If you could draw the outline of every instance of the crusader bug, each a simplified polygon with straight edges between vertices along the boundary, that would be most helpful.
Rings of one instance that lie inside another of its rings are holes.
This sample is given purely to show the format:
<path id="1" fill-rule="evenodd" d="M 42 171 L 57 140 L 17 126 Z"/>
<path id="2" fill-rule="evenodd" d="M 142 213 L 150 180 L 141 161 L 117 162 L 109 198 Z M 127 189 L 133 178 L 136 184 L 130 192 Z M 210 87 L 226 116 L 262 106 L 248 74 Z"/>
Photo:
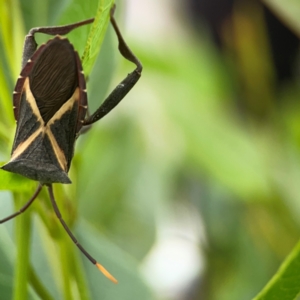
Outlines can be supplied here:
<path id="1" fill-rule="evenodd" d="M 140 78 L 142 70 L 142 65 L 126 44 L 113 17 L 114 7 L 111 11 L 110 20 L 118 39 L 120 52 L 123 57 L 136 65 L 135 70 L 126 77 L 110 94 L 93 114 L 86 117 L 87 109 L 87 101 L 86 84 L 79 56 L 68 39 L 61 36 L 79 27 L 93 22 L 94 18 L 63 26 L 47 27 L 40 27 L 31 29 L 26 37 L 23 51 L 22 68 L 13 93 L 14 114 L 17 125 L 10 161 L 2 167 L 3 170 L 20 174 L 26 177 L 39 182 L 37 189 L 28 202 L 18 211 L 0 221 L 3 223 L 23 213 L 33 202 L 40 192 L 43 186 L 47 187 L 52 205 L 57 217 L 72 240 L 83 254 L 106 276 L 114 282 L 118 281 L 84 249 L 77 240 L 63 219 L 54 197 L 52 183 L 61 183 L 66 184 L 71 183 L 68 174 L 73 154 L 75 142 L 80 133 L 81 129 L 98 121 L 113 109 L 125 96 L 132 88 Z M 42 33 L 56 36 L 38 48 L 34 37 L 35 33 Z"/>

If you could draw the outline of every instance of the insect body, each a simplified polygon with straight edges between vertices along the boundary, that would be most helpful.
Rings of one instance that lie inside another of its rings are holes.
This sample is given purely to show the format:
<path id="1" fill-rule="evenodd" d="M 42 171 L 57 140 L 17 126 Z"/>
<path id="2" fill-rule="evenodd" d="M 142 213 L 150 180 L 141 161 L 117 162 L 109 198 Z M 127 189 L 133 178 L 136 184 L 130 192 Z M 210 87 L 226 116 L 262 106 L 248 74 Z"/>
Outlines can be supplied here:
<path id="1" fill-rule="evenodd" d="M 64 183 L 72 183 L 67 175 L 73 154 L 74 143 L 76 136 L 83 124 L 87 106 L 87 100 L 85 86 L 85 81 L 82 71 L 81 63 L 77 54 L 68 40 L 57 36 L 46 44 L 40 47 L 26 64 L 17 83 L 14 95 L 14 111 L 17 122 L 17 128 L 10 162 L 3 167 L 4 170 L 15 172 L 45 184 L 57 182 Z"/>
<path id="2" fill-rule="evenodd" d="M 50 198 L 56 215 L 71 238 L 86 257 L 114 282 L 116 281 L 78 242 L 63 219 L 60 213 L 54 197 L 52 183 L 71 183 L 68 173 L 73 155 L 75 141 L 82 127 L 93 124 L 104 116 L 120 102 L 140 78 L 142 70 L 142 65 L 126 44 L 113 17 L 114 7 L 111 11 L 111 21 L 119 41 L 119 49 L 121 54 L 136 65 L 136 69 L 121 82 L 104 101 L 94 114 L 86 118 L 87 102 L 86 85 L 79 56 L 69 41 L 61 36 L 80 26 L 92 23 L 93 19 L 86 20 L 78 23 L 56 27 L 43 27 L 31 29 L 25 40 L 23 55 L 22 70 L 20 76 L 17 81 L 13 96 L 14 114 L 17 123 L 17 127 L 10 161 L 1 169 L 23 175 L 40 183 L 32 198 L 17 212 L 0 221 L 2 224 L 25 211 L 35 199 L 45 184 L 48 189 Z M 37 32 L 48 34 L 56 36 L 38 49 L 34 37 Z"/>

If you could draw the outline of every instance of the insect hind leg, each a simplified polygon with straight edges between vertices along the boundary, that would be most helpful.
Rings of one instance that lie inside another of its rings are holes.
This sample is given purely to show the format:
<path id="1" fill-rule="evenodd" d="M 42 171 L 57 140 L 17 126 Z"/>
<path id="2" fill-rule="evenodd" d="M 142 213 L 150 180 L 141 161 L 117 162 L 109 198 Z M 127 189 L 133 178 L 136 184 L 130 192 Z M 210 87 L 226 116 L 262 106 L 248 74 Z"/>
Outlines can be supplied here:
<path id="1" fill-rule="evenodd" d="M 92 124 L 104 117 L 107 114 L 116 106 L 120 103 L 120 102 L 127 94 L 133 87 L 137 82 L 141 76 L 142 70 L 143 68 L 141 63 L 128 46 L 123 38 L 116 22 L 113 15 L 115 10 L 115 4 L 110 13 L 111 23 L 117 36 L 119 45 L 119 51 L 124 58 L 130 61 L 136 65 L 136 69 L 132 72 L 121 82 L 118 85 L 103 102 L 97 110 L 92 115 L 87 117 L 83 122 L 83 126 L 87 126 Z"/>
<path id="2" fill-rule="evenodd" d="M 68 34 L 72 30 L 84 25 L 92 23 L 94 21 L 94 17 L 83 21 L 71 24 L 59 26 L 38 27 L 32 28 L 26 36 L 25 39 L 23 50 L 22 67 L 23 68 L 27 62 L 29 60 L 36 50 L 38 45 L 37 44 L 34 37 L 35 33 L 41 33 L 51 35 L 64 35 Z"/>
<path id="3" fill-rule="evenodd" d="M 54 196 L 53 189 L 51 184 L 50 184 L 48 185 L 47 185 L 50 198 L 53 208 L 57 217 L 67 233 L 73 242 L 86 257 L 89 261 L 97 267 L 106 277 L 112 281 L 112 282 L 117 283 L 117 280 L 99 263 L 92 257 L 78 241 L 70 229 L 65 222 L 62 216 L 58 207 Z"/>

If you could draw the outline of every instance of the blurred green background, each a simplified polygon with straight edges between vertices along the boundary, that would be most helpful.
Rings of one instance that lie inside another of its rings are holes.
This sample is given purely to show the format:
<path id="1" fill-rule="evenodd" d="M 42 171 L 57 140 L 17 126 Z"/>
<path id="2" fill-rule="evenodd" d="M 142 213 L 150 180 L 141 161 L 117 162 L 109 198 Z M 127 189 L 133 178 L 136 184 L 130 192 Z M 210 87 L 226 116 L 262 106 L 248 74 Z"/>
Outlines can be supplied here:
<path id="1" fill-rule="evenodd" d="M 44 191 L 28 213 L 0 226 L 0 299 L 79 299 L 235 300 L 252 299 L 260 292 L 298 242 L 300 226 L 300 110 L 299 65 L 300 3 L 293 1 L 281 3 L 277 1 L 211 1 L 207 7 L 199 1 L 148 1 L 129 0 L 118 2 L 116 17 L 127 43 L 144 65 L 143 77 L 120 105 L 78 140 L 70 174 L 73 184 L 69 186 L 55 185 L 56 198 L 65 219 L 86 249 L 120 281 L 116 287 L 105 278 L 81 255 L 58 223 Z M 77 1 L 0 0 L 1 15 L 0 64 L 0 161 L 8 161 L 14 133 L 11 95 L 19 70 L 24 35 L 31 27 L 70 23 L 95 16 L 99 1 Z M 99 57 L 88 81 L 89 111 L 94 112 L 107 94 L 135 67 L 118 55 L 115 35 L 109 25 Z M 33 193 L 36 183 L 1 172 L 0 218 L 5 217 L 24 203 Z M 294 299 L 300 290 L 299 266 L 291 260 L 286 264 L 291 270 L 291 276 L 279 272 L 273 286 L 260 299 Z M 82 55 L 89 28 L 81 28 L 68 36 Z M 110 1 L 99 0 L 100 6 L 106 7 Z M 282 278 L 293 278 L 293 282 L 281 283 Z M 16 288 L 25 291 L 20 298 Z M 274 45 L 274 40 L 282 47 L 280 51 Z M 292 254 L 298 258 L 297 246 Z M 40 43 L 48 38 L 38 37 Z"/>

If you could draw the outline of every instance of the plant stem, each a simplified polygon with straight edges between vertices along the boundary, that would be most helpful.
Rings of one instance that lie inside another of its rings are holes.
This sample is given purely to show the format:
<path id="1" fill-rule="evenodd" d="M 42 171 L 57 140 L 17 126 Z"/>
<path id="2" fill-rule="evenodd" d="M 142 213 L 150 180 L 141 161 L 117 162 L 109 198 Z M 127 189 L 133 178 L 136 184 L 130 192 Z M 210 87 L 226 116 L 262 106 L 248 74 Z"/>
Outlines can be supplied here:
<path id="1" fill-rule="evenodd" d="M 15 222 L 16 226 L 16 250 L 17 248 L 16 263 L 14 281 L 13 299 L 16 300 L 22 299 L 26 299 L 28 294 L 28 288 L 27 288 L 29 272 L 29 258 L 30 240 L 31 232 L 30 228 L 31 223 L 31 219 L 30 208 L 26 213 L 22 214 L 16 218 Z M 14 194 L 16 211 L 21 205 L 22 201 L 21 201 L 23 197 L 18 194 Z"/>
<path id="2" fill-rule="evenodd" d="M 41 282 L 33 269 L 30 266 L 29 272 L 29 276 L 31 285 L 37 294 L 38 295 L 39 295 L 41 299 L 46 300 L 54 300 L 54 299 L 46 289 Z"/>
<path id="3" fill-rule="evenodd" d="M 68 243 L 69 241 L 64 238 L 60 237 L 57 241 L 58 241 L 60 248 L 60 253 L 61 269 L 63 281 L 63 287 L 64 299 L 67 300 L 72 300 L 71 284 L 71 280 L 73 276 L 71 270 L 71 266 L 69 256 L 70 254 L 68 248 Z"/>
<path id="4" fill-rule="evenodd" d="M 83 267 L 81 261 L 80 255 L 77 250 L 77 252 L 73 252 L 72 258 L 74 270 L 74 277 L 76 281 L 80 297 L 80 299 L 84 300 L 88 300 L 92 298 L 91 297 L 88 287 L 87 281 L 86 281 L 84 272 Z"/>

